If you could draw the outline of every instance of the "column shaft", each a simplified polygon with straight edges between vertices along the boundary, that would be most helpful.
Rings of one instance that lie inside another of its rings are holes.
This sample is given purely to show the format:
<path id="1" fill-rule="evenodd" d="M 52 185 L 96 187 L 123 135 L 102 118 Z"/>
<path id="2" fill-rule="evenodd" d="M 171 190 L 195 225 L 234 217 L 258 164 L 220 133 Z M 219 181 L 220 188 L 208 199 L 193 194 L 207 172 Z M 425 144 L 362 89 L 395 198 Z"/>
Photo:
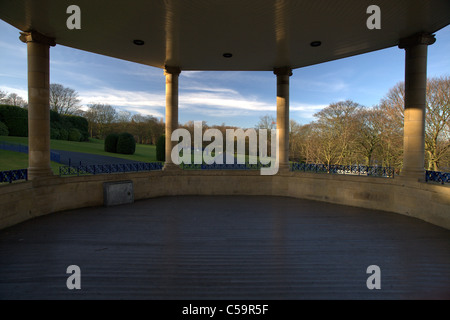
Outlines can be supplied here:
<path id="1" fill-rule="evenodd" d="M 28 62 L 28 139 L 29 157 L 28 178 L 31 179 L 42 176 L 48 176 L 53 174 L 50 165 L 50 117 L 49 94 L 49 47 L 54 45 L 54 41 L 46 37 L 35 32 L 22 33 L 20 39 L 27 44 Z"/>
<path id="2" fill-rule="evenodd" d="M 289 171 L 289 78 L 292 74 L 292 70 L 288 67 L 283 67 L 281 68 L 275 68 L 274 71 L 277 77 L 277 130 L 279 145 L 279 172 L 285 172 Z"/>
<path id="3" fill-rule="evenodd" d="M 403 177 L 415 180 L 424 180 L 425 131 L 426 109 L 427 66 L 427 47 L 435 41 L 433 36 L 426 34 L 417 34 L 412 37 L 401 40 L 399 47 L 405 49 L 405 99 L 404 122 L 404 156 L 402 174 Z"/>
<path id="4" fill-rule="evenodd" d="M 171 158 L 171 154 L 173 147 L 176 143 L 171 141 L 171 137 L 172 133 L 178 126 L 178 80 L 180 72 L 180 68 L 176 67 L 170 67 L 166 66 L 165 70 L 166 82 L 166 108 L 165 141 L 165 161 L 164 170 L 167 170 L 179 168 L 178 166 L 173 163 Z"/>

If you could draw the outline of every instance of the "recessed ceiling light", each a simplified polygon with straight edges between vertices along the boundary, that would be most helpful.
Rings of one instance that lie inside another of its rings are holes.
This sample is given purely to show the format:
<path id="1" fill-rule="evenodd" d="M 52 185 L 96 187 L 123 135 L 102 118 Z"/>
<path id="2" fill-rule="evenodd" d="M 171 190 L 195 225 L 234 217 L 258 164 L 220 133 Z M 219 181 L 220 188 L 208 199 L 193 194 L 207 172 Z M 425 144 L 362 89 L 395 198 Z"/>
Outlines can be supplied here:
<path id="1" fill-rule="evenodd" d="M 133 39 L 133 43 L 136 45 L 140 45 L 138 46 L 144 45 L 144 41 L 143 40 L 135 39 L 134 41 Z"/>
<path id="2" fill-rule="evenodd" d="M 223 57 L 227 58 L 231 58 L 233 55 L 230 53 L 225 53 L 224 52 Z"/>
<path id="3" fill-rule="evenodd" d="M 314 41 L 309 44 L 313 47 L 317 47 L 321 45 L 321 41 Z"/>

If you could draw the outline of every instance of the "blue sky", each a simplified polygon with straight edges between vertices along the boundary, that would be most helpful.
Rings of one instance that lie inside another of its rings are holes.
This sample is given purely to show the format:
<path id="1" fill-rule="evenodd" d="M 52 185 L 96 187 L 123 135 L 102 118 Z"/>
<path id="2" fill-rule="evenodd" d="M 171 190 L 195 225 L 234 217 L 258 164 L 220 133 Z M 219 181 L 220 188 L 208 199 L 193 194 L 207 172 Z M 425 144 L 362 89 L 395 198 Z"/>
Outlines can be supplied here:
<path id="1" fill-rule="evenodd" d="M 142 65 L 57 45 L 51 48 L 50 83 L 59 83 L 76 90 L 79 94 L 83 105 L 94 103 L 107 103 L 121 110 L 164 118 L 165 108 L 165 81 L 162 69 Z M 313 114 L 331 103 L 349 99 L 369 107 L 377 104 L 396 83 L 404 80 L 404 51 L 395 47 L 294 70 L 291 78 L 290 95 L 290 118 L 304 124 L 314 120 Z M 182 72 L 180 76 L 179 113 L 180 124 L 192 120 L 204 120 L 209 125 L 225 123 L 229 125 L 244 127 L 254 127 L 261 116 L 268 114 L 276 117 L 276 79 L 272 72 Z M 19 30 L 0 20 L 0 90 L 17 93 L 27 100 L 27 70 L 26 47 L 19 39 Z M 436 33 L 436 43 L 429 47 L 428 66 L 428 77 L 450 75 L 450 25 Z"/>

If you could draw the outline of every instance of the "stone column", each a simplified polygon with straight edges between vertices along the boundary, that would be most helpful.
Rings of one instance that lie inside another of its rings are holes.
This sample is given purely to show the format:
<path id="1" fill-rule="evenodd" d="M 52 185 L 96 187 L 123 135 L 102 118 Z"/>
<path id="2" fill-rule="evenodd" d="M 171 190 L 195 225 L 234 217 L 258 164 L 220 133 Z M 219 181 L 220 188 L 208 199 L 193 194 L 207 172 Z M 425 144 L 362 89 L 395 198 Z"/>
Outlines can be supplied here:
<path id="1" fill-rule="evenodd" d="M 404 149 L 402 177 L 416 181 L 423 181 L 425 178 L 424 161 L 425 147 L 425 123 L 426 101 L 427 71 L 427 47 L 435 42 L 434 35 L 426 33 L 419 33 L 399 41 L 399 48 L 405 49 L 405 99 L 404 122 Z"/>
<path id="2" fill-rule="evenodd" d="M 292 74 L 292 69 L 289 67 L 281 67 L 277 68 L 274 68 L 274 73 L 277 77 L 277 125 L 279 146 L 279 173 L 285 173 L 289 171 L 289 78 Z"/>
<path id="3" fill-rule="evenodd" d="M 55 46 L 55 41 L 35 31 L 21 33 L 20 40 L 27 44 L 28 68 L 28 139 L 29 157 L 28 178 L 32 179 L 37 177 L 53 175 L 50 165 L 50 116 L 49 93 L 49 50 L 50 46 Z"/>
<path id="4" fill-rule="evenodd" d="M 173 163 L 171 158 L 171 154 L 173 147 L 177 143 L 171 141 L 171 135 L 174 130 L 178 127 L 178 80 L 181 69 L 177 67 L 166 66 L 164 73 L 166 77 L 166 102 L 165 145 L 165 164 L 163 170 L 168 170 L 179 169 L 179 167 Z"/>

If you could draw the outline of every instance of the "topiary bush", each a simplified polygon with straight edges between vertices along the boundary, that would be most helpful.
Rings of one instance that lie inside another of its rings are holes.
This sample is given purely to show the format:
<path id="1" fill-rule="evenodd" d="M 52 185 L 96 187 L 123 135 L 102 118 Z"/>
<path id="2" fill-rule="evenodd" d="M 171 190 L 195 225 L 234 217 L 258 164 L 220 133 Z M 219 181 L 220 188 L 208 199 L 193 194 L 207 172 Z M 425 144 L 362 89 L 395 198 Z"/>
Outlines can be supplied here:
<path id="1" fill-rule="evenodd" d="M 71 141 L 79 142 L 82 136 L 79 130 L 75 128 L 70 128 L 68 131 L 68 140 Z"/>
<path id="2" fill-rule="evenodd" d="M 136 147 L 136 143 L 133 135 L 127 132 L 119 134 L 117 144 L 117 153 L 124 154 L 134 154 L 135 152 Z"/>
<path id="3" fill-rule="evenodd" d="M 117 153 L 117 144 L 119 136 L 118 134 L 114 133 L 107 135 L 104 142 L 104 149 L 106 152 Z"/>
<path id="4" fill-rule="evenodd" d="M 7 126 L 2 122 L 0 120 L 0 136 L 7 136 L 9 135 L 9 131 Z"/>
<path id="5" fill-rule="evenodd" d="M 165 135 L 161 135 L 158 139 L 156 145 L 156 155 L 157 161 L 165 161 Z"/>

